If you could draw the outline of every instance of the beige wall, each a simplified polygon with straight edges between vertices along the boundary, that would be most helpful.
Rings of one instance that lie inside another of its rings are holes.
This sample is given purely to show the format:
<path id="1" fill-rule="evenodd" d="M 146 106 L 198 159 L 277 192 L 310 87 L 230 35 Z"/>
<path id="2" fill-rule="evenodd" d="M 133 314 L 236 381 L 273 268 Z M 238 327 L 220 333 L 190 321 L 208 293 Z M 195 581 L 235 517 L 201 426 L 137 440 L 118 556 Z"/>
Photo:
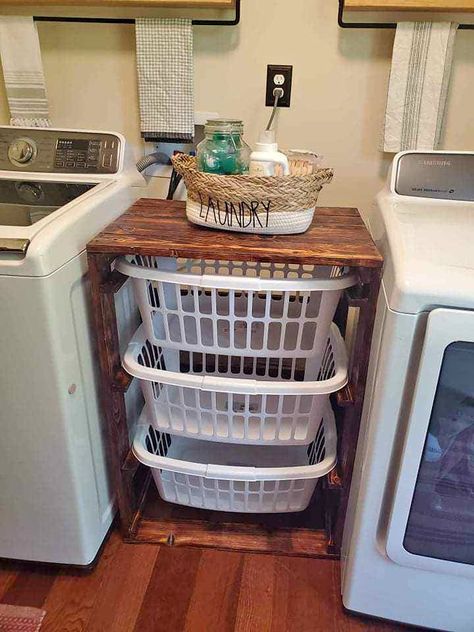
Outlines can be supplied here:
<path id="1" fill-rule="evenodd" d="M 236 28 L 199 27 L 195 29 L 196 110 L 217 111 L 222 115 L 242 117 L 245 121 L 247 141 L 254 143 L 270 112 L 263 105 L 266 68 L 267 63 L 294 64 L 292 108 L 281 111 L 279 121 L 279 139 L 282 146 L 311 148 L 324 154 L 328 165 L 335 168 L 336 180 L 321 194 L 320 203 L 331 205 L 355 205 L 367 211 L 385 176 L 389 159 L 378 150 L 381 132 L 393 37 L 393 31 L 375 30 L 340 30 L 337 25 L 337 0 L 242 0 L 242 24 Z M 114 129 L 123 132 L 140 149 L 133 27 L 126 25 L 80 25 L 41 23 L 39 28 L 53 124 L 66 127 Z M 474 149 L 473 99 L 474 35 L 472 31 L 464 31 L 457 34 L 453 73 L 443 147 L 453 149 Z M 5 123 L 9 120 L 3 92 L 0 97 L 0 122 Z"/>

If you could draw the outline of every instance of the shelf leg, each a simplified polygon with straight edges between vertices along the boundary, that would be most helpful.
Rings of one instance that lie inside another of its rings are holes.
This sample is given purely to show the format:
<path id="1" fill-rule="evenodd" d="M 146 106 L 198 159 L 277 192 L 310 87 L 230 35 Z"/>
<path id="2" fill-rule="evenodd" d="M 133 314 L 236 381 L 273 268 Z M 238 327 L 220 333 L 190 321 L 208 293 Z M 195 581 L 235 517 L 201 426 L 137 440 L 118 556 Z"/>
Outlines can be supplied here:
<path id="1" fill-rule="evenodd" d="M 117 494 L 117 500 L 120 516 L 121 531 L 126 537 L 134 517 L 134 496 L 131 479 L 128 485 L 122 475 L 121 468 L 129 452 L 129 444 L 124 393 L 115 386 L 115 377 L 121 368 L 119 341 L 116 318 L 114 291 L 104 292 L 103 288 L 111 281 L 111 265 L 114 258 L 107 255 L 97 255 L 89 253 L 88 258 L 89 273 L 91 288 L 93 318 L 95 325 L 101 376 L 101 401 L 108 434 L 107 451 L 107 458 L 113 486 Z"/>

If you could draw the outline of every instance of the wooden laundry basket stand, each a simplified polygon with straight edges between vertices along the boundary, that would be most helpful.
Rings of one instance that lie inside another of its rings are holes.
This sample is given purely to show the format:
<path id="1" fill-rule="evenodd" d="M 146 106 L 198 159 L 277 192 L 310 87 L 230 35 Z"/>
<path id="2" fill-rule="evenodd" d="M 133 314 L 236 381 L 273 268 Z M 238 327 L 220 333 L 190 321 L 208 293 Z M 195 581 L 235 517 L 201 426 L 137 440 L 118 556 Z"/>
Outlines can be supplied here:
<path id="1" fill-rule="evenodd" d="M 349 208 L 318 208 L 312 227 L 303 235 L 264 236 L 234 233 L 201 228 L 186 222 L 184 202 L 142 199 L 91 241 L 87 248 L 92 297 L 92 310 L 96 329 L 101 378 L 101 395 L 107 426 L 107 452 L 120 514 L 121 531 L 127 542 L 144 542 L 183 546 L 211 547 L 242 551 L 277 553 L 313 557 L 335 557 L 339 555 L 362 410 L 372 334 L 383 262 L 357 210 Z M 150 481 L 150 472 L 137 461 L 130 449 L 125 402 L 125 394 L 133 379 L 121 369 L 119 342 L 115 306 L 115 295 L 129 279 L 113 269 L 113 263 L 117 256 L 130 254 L 226 260 L 349 266 L 357 273 L 360 283 L 345 293 L 337 312 L 336 319 L 341 331 L 345 331 L 349 309 L 357 310 L 355 331 L 353 337 L 349 384 L 334 401 L 338 431 L 338 465 L 317 488 L 318 501 L 299 514 L 232 515 L 171 505 L 162 501 Z"/>

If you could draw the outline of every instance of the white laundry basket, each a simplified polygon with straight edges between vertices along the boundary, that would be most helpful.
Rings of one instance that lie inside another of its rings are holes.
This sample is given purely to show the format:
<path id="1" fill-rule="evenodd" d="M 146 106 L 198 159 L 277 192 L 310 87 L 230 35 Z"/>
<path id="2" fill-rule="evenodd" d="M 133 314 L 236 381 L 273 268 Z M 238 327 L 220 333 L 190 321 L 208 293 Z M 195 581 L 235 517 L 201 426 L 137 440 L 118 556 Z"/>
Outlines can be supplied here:
<path id="1" fill-rule="evenodd" d="M 136 297 L 149 340 L 162 347 L 207 353 L 256 357 L 293 358 L 298 357 L 311 358 L 318 371 L 326 344 L 330 327 L 342 290 L 356 283 L 356 278 L 344 268 L 284 264 L 196 260 L 182 260 L 138 256 L 130 260 L 121 257 L 116 263 L 116 269 L 133 278 Z"/>
<path id="2" fill-rule="evenodd" d="M 330 471 L 336 464 L 336 430 L 332 409 L 327 405 L 315 439 L 309 446 L 287 447 L 246 446 L 208 442 L 179 437 L 157 431 L 147 425 L 138 426 L 133 446 L 133 452 L 139 461 L 152 468 L 152 473 L 161 497 L 168 502 L 200 508 L 232 512 L 265 513 L 295 512 L 304 510 L 308 506 L 319 479 Z"/>
<path id="3" fill-rule="evenodd" d="M 139 379 L 147 406 L 148 420 L 157 431 L 211 441 L 268 445 L 286 445 L 309 444 L 315 437 L 330 394 L 342 388 L 347 382 L 347 357 L 344 342 L 336 326 L 332 325 L 319 372 L 315 374 L 305 367 L 305 359 L 295 360 L 289 358 L 272 363 L 268 358 L 249 358 L 183 353 L 158 347 L 146 339 L 146 330 L 142 325 L 129 345 L 123 361 L 124 369 Z"/>

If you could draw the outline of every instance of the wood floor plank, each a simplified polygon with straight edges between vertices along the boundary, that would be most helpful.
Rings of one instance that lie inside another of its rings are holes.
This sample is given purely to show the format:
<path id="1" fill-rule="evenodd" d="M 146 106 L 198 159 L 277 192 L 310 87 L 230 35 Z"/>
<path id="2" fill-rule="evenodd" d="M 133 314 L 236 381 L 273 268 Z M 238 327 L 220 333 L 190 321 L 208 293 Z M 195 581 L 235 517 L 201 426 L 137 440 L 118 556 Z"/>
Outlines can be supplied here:
<path id="1" fill-rule="evenodd" d="M 240 591 L 235 632 L 270 632 L 272 628 L 274 591 L 275 575 L 276 571 L 275 566 L 278 558 L 274 556 L 246 555 Z"/>
<path id="2" fill-rule="evenodd" d="M 286 625 L 285 630 L 297 632 L 339 632 L 343 629 L 347 630 L 348 622 L 344 621 L 345 628 L 339 628 L 340 618 L 345 618 L 340 601 L 339 595 L 335 593 L 333 579 L 333 565 L 336 563 L 327 559 L 316 564 L 306 563 L 312 561 L 301 558 L 288 560 L 288 566 L 291 577 L 289 583 L 285 580 L 284 588 L 288 591 L 288 607 L 286 615 Z M 277 582 L 276 590 L 280 595 L 282 587 Z"/>
<path id="3" fill-rule="evenodd" d="M 231 632 L 235 631 L 235 625 L 244 558 L 243 554 L 206 550 L 202 554 L 196 578 L 195 587 L 191 599 L 184 627 L 184 632 Z"/>
<path id="4" fill-rule="evenodd" d="M 125 545 L 116 531 L 111 536 L 95 569 L 90 573 L 31 565 L 5 564 L 0 571 L 0 602 L 44 608 L 47 612 L 41 632 L 399 632 L 418 629 L 350 614 L 344 611 L 340 596 L 340 564 L 336 561 L 273 555 L 251 554 L 181 547 L 161 547 L 145 544 Z"/>
<path id="5" fill-rule="evenodd" d="M 101 592 L 107 576 L 115 574 L 115 556 L 118 550 L 124 545 L 118 532 L 113 532 L 110 537 L 95 569 L 90 574 L 79 572 L 62 571 L 58 576 L 55 583 L 44 604 L 46 615 L 40 632 L 81 632 L 86 631 L 96 601 L 102 599 Z"/>
<path id="6" fill-rule="evenodd" d="M 142 605 L 135 627 L 133 632 L 181 632 L 184 628 L 188 609 L 194 588 L 202 554 L 202 550 L 168 547 L 164 546 L 160 548 L 155 565 Z"/>
<path id="7" fill-rule="evenodd" d="M 14 569 L 8 568 L 0 569 L 0 603 L 4 594 L 10 587 L 16 579 L 18 574 Z"/>
<path id="8" fill-rule="evenodd" d="M 134 628 L 157 558 L 159 547 L 155 545 L 131 545 L 123 544 L 115 555 L 112 566 L 104 579 L 101 589 L 100 599 L 96 601 L 87 626 L 87 632 L 131 632 Z"/>
<path id="9" fill-rule="evenodd" d="M 1 603 L 20 606 L 27 606 L 41 608 L 45 601 L 47 596 L 55 582 L 57 570 L 43 566 L 36 567 L 32 567 L 25 566 L 24 570 L 17 573 L 4 592 L 1 598 Z"/>

